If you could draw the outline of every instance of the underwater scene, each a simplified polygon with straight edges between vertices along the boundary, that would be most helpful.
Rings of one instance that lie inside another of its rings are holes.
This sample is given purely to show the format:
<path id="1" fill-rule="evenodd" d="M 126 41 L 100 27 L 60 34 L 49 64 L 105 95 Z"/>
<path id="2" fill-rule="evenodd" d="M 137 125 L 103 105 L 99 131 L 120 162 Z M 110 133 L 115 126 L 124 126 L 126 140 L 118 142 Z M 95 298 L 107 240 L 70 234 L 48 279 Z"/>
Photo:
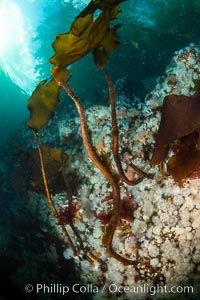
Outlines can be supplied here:
<path id="1" fill-rule="evenodd" d="M 103 300 L 199 299 L 200 291 L 200 0 L 0 0 L 0 212 L 0 300 L 21 299 L 80 299 Z"/>

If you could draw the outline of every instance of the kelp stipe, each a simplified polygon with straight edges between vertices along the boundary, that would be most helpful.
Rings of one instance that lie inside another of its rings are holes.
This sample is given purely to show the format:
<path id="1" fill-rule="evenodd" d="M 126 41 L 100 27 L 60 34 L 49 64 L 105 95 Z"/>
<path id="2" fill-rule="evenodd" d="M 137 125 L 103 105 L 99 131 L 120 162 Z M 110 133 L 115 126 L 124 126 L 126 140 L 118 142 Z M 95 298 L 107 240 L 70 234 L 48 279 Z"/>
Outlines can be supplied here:
<path id="1" fill-rule="evenodd" d="M 124 181 L 129 184 L 138 184 L 147 174 L 135 168 L 140 177 L 131 183 L 126 177 L 122 168 L 118 151 L 118 128 L 116 114 L 115 96 L 112 82 L 104 66 L 108 61 L 108 55 L 116 49 L 119 43 L 119 38 L 116 32 L 120 24 L 110 27 L 110 22 L 115 19 L 120 11 L 118 4 L 125 0 L 111 0 L 103 1 L 95 0 L 90 2 L 86 8 L 78 15 L 72 24 L 69 32 L 58 35 L 52 45 L 55 52 L 54 56 L 49 61 L 54 65 L 52 69 L 52 84 L 54 87 L 57 82 L 58 88 L 53 88 L 53 96 L 54 100 L 49 113 L 44 112 L 45 116 L 41 121 L 34 117 L 35 122 L 32 122 L 33 116 L 37 116 L 37 112 L 38 106 L 28 104 L 29 108 L 35 107 L 31 111 L 31 117 L 27 124 L 34 129 L 41 129 L 48 121 L 51 117 L 54 110 L 57 104 L 57 92 L 62 87 L 74 102 L 79 114 L 80 122 L 80 128 L 84 146 L 88 156 L 93 163 L 101 172 L 105 176 L 112 188 L 113 207 L 111 213 L 111 217 L 105 229 L 102 239 L 102 245 L 106 248 L 108 255 L 116 259 L 125 265 L 134 265 L 136 269 L 145 268 L 149 269 L 149 258 L 136 258 L 135 260 L 131 260 L 119 254 L 113 249 L 112 244 L 114 234 L 119 221 L 119 216 L 121 207 L 120 180 Z M 113 171 L 111 167 L 111 163 L 107 162 L 103 156 L 97 153 L 95 148 L 92 143 L 84 108 L 80 100 L 72 90 L 69 85 L 69 77 L 70 71 L 67 67 L 90 52 L 92 52 L 97 69 L 102 69 L 108 84 L 110 96 L 110 100 L 112 115 L 112 132 L 113 146 L 112 150 L 119 174 Z M 42 85 L 42 89 L 38 89 L 37 99 L 44 110 L 46 106 L 46 96 L 46 91 Z M 100 15 L 94 20 L 95 11 L 101 9 Z M 93 259 L 100 262 L 97 258 L 91 252 L 88 256 Z"/>
<path id="2" fill-rule="evenodd" d="M 129 185 L 135 185 L 139 183 L 146 177 L 150 177 L 152 176 L 142 171 L 138 168 L 132 163 L 131 165 L 138 175 L 140 175 L 139 178 L 133 180 L 129 180 L 123 170 L 119 154 L 119 132 L 117 119 L 116 110 L 116 98 L 112 80 L 111 79 L 109 75 L 107 70 L 103 66 L 102 70 L 108 84 L 110 102 L 111 110 L 111 116 L 112 128 L 111 126 L 112 134 L 112 150 L 114 159 L 120 176 L 120 179 L 124 182 Z"/>
<path id="3" fill-rule="evenodd" d="M 103 245 L 106 249 L 108 254 L 121 262 L 125 265 L 134 264 L 138 263 L 135 261 L 129 260 L 125 258 L 118 254 L 113 250 L 112 245 L 113 236 L 119 220 L 119 215 L 121 203 L 120 191 L 119 182 L 112 170 L 110 170 L 97 153 L 95 149 L 92 144 L 89 132 L 88 130 L 87 121 L 84 108 L 79 99 L 66 83 L 60 82 L 60 86 L 62 87 L 75 103 L 80 119 L 80 124 L 81 134 L 86 151 L 88 156 L 95 165 L 101 172 L 106 178 L 112 186 L 113 206 L 111 218 L 105 230 L 102 240 Z"/>
<path id="4" fill-rule="evenodd" d="M 36 132 L 34 131 L 33 130 L 33 135 L 34 135 L 37 146 L 38 151 L 40 160 L 41 170 L 43 180 L 46 194 L 48 201 L 50 207 L 52 211 L 55 218 L 59 221 L 60 217 L 60 216 L 57 210 L 51 197 L 47 180 L 45 169 L 42 152 L 40 146 L 38 137 Z M 62 231 L 66 239 L 73 251 L 75 255 L 78 255 L 77 249 L 75 247 L 70 237 L 70 236 L 65 227 L 65 225 L 61 224 L 60 224 Z"/>
<path id="5" fill-rule="evenodd" d="M 119 43 L 119 38 L 116 34 L 116 29 L 120 26 L 116 26 L 110 29 L 110 21 L 116 18 L 119 11 L 117 4 L 123 1 L 103 1 L 107 4 L 101 8 L 102 12 L 96 20 L 93 19 L 93 15 L 96 9 L 99 9 L 100 1 L 95 1 L 90 3 L 87 7 L 75 20 L 72 24 L 69 32 L 62 35 L 58 35 L 53 44 L 55 54 L 49 61 L 55 65 L 52 69 L 52 75 L 60 87 L 62 87 L 75 103 L 80 119 L 80 128 L 84 146 L 88 156 L 95 165 L 106 178 L 112 187 L 113 205 L 112 215 L 103 235 L 102 242 L 103 245 L 106 249 L 108 254 L 126 265 L 131 264 L 137 264 L 137 261 L 129 260 L 115 252 L 112 246 L 112 241 L 119 219 L 119 215 L 121 204 L 121 200 L 119 183 L 119 179 L 121 175 L 117 176 L 97 153 L 95 148 L 92 143 L 88 127 L 84 108 L 80 100 L 68 85 L 68 70 L 66 70 L 69 64 L 69 58 L 71 57 L 73 63 L 76 59 L 75 53 L 79 53 L 78 59 L 91 51 L 93 55 L 95 63 L 98 69 L 103 68 L 108 84 L 111 95 L 112 103 L 112 114 L 115 115 L 115 97 L 112 97 L 113 91 L 110 78 L 104 68 L 105 63 L 107 63 L 108 59 L 107 55 L 116 49 L 116 48 Z M 113 117 L 114 121 L 112 124 L 114 135 L 114 137 L 118 142 L 117 121 Z M 121 164 L 117 154 L 118 150 L 118 146 L 115 142 L 115 157 L 119 168 Z M 69 54 L 74 53 L 73 59 Z M 73 30 L 78 28 L 78 33 Z M 82 47 L 87 44 L 86 48 Z M 98 26 L 101 24 L 102 28 Z"/>

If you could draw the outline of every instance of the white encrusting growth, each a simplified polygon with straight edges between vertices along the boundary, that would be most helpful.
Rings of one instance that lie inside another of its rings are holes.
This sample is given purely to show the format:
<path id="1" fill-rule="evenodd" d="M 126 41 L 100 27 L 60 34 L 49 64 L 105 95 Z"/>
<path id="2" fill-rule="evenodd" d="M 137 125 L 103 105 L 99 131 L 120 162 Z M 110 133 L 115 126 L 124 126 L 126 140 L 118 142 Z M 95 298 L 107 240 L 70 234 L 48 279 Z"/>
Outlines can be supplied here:
<path id="1" fill-rule="evenodd" d="M 148 159 L 144 160 L 146 151 L 150 159 L 155 141 L 155 134 L 158 130 L 160 119 L 160 111 L 155 109 L 160 107 L 165 96 L 170 93 L 190 95 L 194 93 L 195 79 L 200 79 L 200 50 L 191 45 L 176 52 L 163 77 L 159 79 L 155 89 L 147 96 L 144 108 L 137 111 L 134 107 L 123 105 L 126 101 L 122 96 L 117 104 L 117 113 L 120 132 L 120 149 L 123 166 L 128 175 L 134 177 L 136 173 L 129 168 L 132 162 L 146 172 L 153 174 L 153 178 L 145 178 L 139 185 L 129 186 L 121 183 L 121 197 L 128 197 L 137 203 L 138 207 L 133 214 L 133 221 L 122 220 L 117 228 L 113 241 L 113 246 L 116 251 L 130 259 L 149 257 L 151 269 L 158 269 L 165 278 L 167 286 L 186 284 L 192 279 L 194 286 L 198 279 L 200 258 L 200 204 L 199 200 L 200 188 L 200 179 L 187 180 L 181 188 L 171 177 L 161 175 L 158 167 L 151 167 Z M 112 201 L 109 197 L 111 189 L 107 181 L 88 159 L 86 155 L 80 159 L 74 162 L 74 167 L 79 170 L 80 176 L 84 179 L 78 190 L 81 210 L 79 220 L 75 223 L 85 244 L 102 259 L 108 264 L 108 271 L 103 273 L 98 263 L 91 264 L 83 259 L 75 259 L 79 266 L 83 283 L 92 282 L 102 288 L 102 281 L 108 285 L 113 284 L 132 288 L 145 284 L 153 285 L 153 280 L 151 276 L 147 276 L 142 269 L 140 273 L 131 266 L 125 266 L 113 258 L 109 257 L 101 244 L 101 240 L 105 226 L 98 217 L 99 212 L 108 212 L 112 207 Z M 110 111 L 107 107 L 99 106 L 93 106 L 87 110 L 89 126 L 92 132 L 92 137 L 98 151 L 104 153 L 111 159 L 113 168 L 116 168 L 111 154 L 110 121 Z M 148 291 L 134 294 L 134 299 L 147 299 Z M 113 295 L 106 289 L 101 293 L 101 298 L 112 299 Z M 123 293 L 118 299 L 133 299 L 133 293 Z M 62 205 L 59 195 L 55 195 L 55 203 Z M 165 299 L 170 298 L 171 294 L 164 294 Z M 99 294 L 94 294 L 94 299 L 99 299 Z M 69 251 L 64 253 L 66 258 L 70 255 Z M 160 295 L 156 294 L 154 299 L 159 299 Z"/>

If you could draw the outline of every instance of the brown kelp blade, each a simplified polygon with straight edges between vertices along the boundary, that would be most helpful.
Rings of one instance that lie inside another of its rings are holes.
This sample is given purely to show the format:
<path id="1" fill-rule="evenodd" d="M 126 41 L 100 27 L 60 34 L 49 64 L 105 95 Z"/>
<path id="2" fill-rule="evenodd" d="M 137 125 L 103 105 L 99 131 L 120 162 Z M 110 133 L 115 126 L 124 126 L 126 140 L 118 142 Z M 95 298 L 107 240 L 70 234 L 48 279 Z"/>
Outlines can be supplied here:
<path id="1" fill-rule="evenodd" d="M 200 93 L 195 93 L 197 94 L 191 96 L 179 95 L 172 94 L 165 97 L 162 110 L 162 115 L 158 133 L 151 162 L 153 165 L 157 165 L 165 159 L 168 153 L 171 143 L 180 138 L 200 129 Z"/>
<path id="2" fill-rule="evenodd" d="M 46 125 L 51 118 L 59 100 L 59 96 L 60 88 L 54 79 L 50 80 L 52 81 L 47 82 L 47 80 L 45 80 L 41 81 L 33 92 L 31 96 L 28 101 L 28 108 L 30 111 L 30 117 L 27 123 L 28 126 L 35 131 L 37 131 L 41 130 L 44 125 Z"/>
<path id="3" fill-rule="evenodd" d="M 119 9 L 118 4 L 125 0 L 105 0 L 103 1 L 95 0 L 90 2 L 86 8 L 78 15 L 72 24 L 70 30 L 66 33 L 57 35 L 56 39 L 53 43 L 52 46 L 55 52 L 54 56 L 50 58 L 50 62 L 55 65 L 52 69 L 52 74 L 57 81 L 59 82 L 63 80 L 66 81 L 69 70 L 66 70 L 67 67 L 87 54 L 94 51 L 99 53 L 98 48 L 106 55 L 115 50 L 119 42 L 119 40 L 115 32 L 118 27 L 117 25 L 110 29 L 110 22 L 116 18 L 120 10 Z M 100 9 L 100 13 L 97 18 L 94 17 L 94 13 Z M 105 64 L 107 59 L 103 59 Z M 102 60 L 102 52 L 101 54 L 101 62 Z M 98 57 L 96 59 L 98 62 Z"/>
<path id="4" fill-rule="evenodd" d="M 197 168 L 200 164 L 200 152 L 198 144 L 199 144 L 199 133 L 197 132 L 193 132 L 193 133 L 181 139 L 181 142 L 179 146 L 179 151 L 174 155 L 170 158 L 167 164 L 167 168 L 168 174 L 172 176 L 174 180 L 181 183 L 189 177 Z"/>
<path id="5" fill-rule="evenodd" d="M 200 94 L 199 92 L 191 96 L 177 95 L 172 94 L 165 97 L 162 111 L 162 115 L 159 129 L 151 162 L 154 165 L 158 164 L 164 161 L 167 155 L 171 145 L 174 141 L 182 139 L 180 145 L 183 150 L 175 154 L 168 162 L 168 172 L 176 181 L 181 182 L 185 179 L 196 169 L 200 162 L 200 147 L 199 143 L 200 123 Z"/>
<path id="6" fill-rule="evenodd" d="M 110 0 L 100 1 L 96 0 L 90 2 L 86 8 L 76 17 L 71 26 L 70 30 L 66 33 L 57 35 L 56 39 L 52 44 L 55 54 L 49 61 L 55 66 L 52 69 L 52 73 L 57 82 L 68 79 L 70 71 L 67 67 L 90 52 L 94 53 L 94 57 L 97 67 L 101 67 L 108 61 L 107 54 L 115 50 L 115 49 L 119 43 L 119 39 L 116 33 L 116 29 L 120 26 L 116 25 L 112 28 L 110 28 L 110 22 L 115 19 L 119 11 L 118 4 L 126 0 Z M 34 91 L 28 102 L 28 108 L 30 111 L 30 117 L 26 124 L 35 131 L 41 130 L 48 122 L 51 118 L 58 102 L 60 87 L 53 79 L 51 81 L 45 80 L 41 81 Z M 101 11 L 99 15 L 95 20 L 94 15 L 97 9 Z"/>

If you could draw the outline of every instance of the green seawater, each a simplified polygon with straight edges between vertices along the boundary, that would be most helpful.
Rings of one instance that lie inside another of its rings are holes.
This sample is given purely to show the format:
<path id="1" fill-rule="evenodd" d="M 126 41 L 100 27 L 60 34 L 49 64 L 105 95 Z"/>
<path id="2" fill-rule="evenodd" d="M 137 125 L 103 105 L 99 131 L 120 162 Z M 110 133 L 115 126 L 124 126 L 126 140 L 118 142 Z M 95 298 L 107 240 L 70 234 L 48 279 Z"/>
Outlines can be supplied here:
<path id="1" fill-rule="evenodd" d="M 0 299 L 13 299 L 13 293 L 24 299 L 44 299 L 34 295 L 23 292 L 27 283 L 35 284 L 39 281 L 44 282 L 48 277 L 48 285 L 52 282 L 61 282 L 71 286 L 79 280 L 73 261 L 66 262 L 63 257 L 64 246 L 54 233 L 42 232 L 38 220 L 37 206 L 32 210 L 28 206 L 28 191 L 25 184 L 26 173 L 15 173 L 15 167 L 21 164 L 19 159 L 26 148 L 32 146 L 36 147 L 30 131 L 26 126 L 26 121 L 29 116 L 27 102 L 32 92 L 40 80 L 48 78 L 52 67 L 47 60 L 54 54 L 51 45 L 57 34 L 67 32 L 73 19 L 89 1 L 63 0 L 0 0 L 0 229 Z M 122 25 L 117 32 L 120 37 L 120 46 L 109 56 L 109 63 L 107 67 L 114 83 L 122 81 L 121 89 L 130 100 L 135 96 L 143 104 L 146 94 L 155 87 L 157 78 L 163 75 L 175 51 L 190 45 L 200 47 L 200 0 L 127 0 L 121 4 L 121 11 L 117 21 Z M 96 70 L 91 53 L 72 66 L 72 77 L 69 83 L 81 98 L 86 107 L 96 104 L 108 105 L 108 97 L 105 80 L 101 72 Z M 62 93 L 61 102 L 53 120 L 56 129 L 56 121 L 69 112 L 74 119 L 77 115 L 73 106 Z M 50 253 L 51 245 L 56 245 L 58 260 L 55 262 Z M 42 143 L 49 143 L 47 130 L 42 137 Z M 53 145 L 60 140 L 55 136 L 51 141 Z M 88 299 L 86 294 L 76 299 Z"/>

